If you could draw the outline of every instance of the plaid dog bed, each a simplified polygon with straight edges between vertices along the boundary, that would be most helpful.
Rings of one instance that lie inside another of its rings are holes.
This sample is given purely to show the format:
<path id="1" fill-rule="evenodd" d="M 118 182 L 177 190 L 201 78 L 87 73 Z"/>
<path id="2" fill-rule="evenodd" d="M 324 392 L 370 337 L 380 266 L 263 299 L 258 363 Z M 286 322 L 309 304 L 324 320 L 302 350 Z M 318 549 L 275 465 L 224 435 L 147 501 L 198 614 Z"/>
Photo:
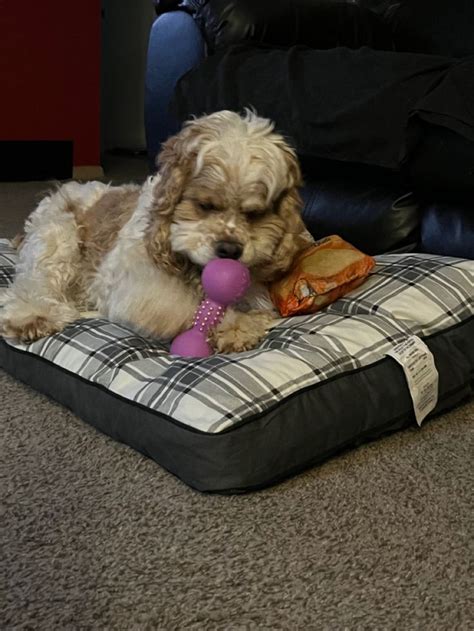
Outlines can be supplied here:
<path id="1" fill-rule="evenodd" d="M 0 362 L 8 371 L 75 410 L 83 418 L 105 432 L 151 456 L 189 484 L 202 490 L 243 490 L 269 484 L 348 445 L 400 427 L 413 420 L 412 402 L 401 368 L 385 353 L 412 334 L 423 338 L 434 355 L 440 377 L 437 413 L 469 396 L 474 365 L 474 261 L 423 254 L 378 255 L 376 267 L 364 285 L 317 314 L 279 320 L 258 348 L 249 352 L 191 360 L 170 356 L 166 344 L 139 336 L 123 326 L 101 319 L 80 319 L 61 332 L 28 345 L 1 341 Z M 0 241 L 0 288 L 11 283 L 16 254 L 7 240 Z"/>

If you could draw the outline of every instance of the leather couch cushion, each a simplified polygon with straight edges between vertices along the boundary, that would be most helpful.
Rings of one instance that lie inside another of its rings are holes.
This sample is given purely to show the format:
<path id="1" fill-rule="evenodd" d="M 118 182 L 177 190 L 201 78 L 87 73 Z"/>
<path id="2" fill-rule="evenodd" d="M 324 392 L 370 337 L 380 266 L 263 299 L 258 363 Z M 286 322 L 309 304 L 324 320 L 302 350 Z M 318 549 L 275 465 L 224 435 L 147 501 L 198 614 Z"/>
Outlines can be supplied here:
<path id="1" fill-rule="evenodd" d="M 388 176 L 377 180 L 359 181 L 355 179 L 346 179 L 332 178 L 309 183 L 304 187 L 302 194 L 304 203 L 303 218 L 310 232 L 316 239 L 336 233 L 364 252 L 372 255 L 392 251 L 411 251 L 416 250 L 419 238 L 419 225 L 420 217 L 417 203 L 412 195 L 395 183 Z"/>
<path id="2" fill-rule="evenodd" d="M 373 48 L 461 57 L 474 54 L 474 2 L 470 0 L 376 0 L 277 0 L 160 0 L 153 0 L 158 14 L 178 8 L 191 13 L 199 24 L 211 51 L 244 41 L 250 41 L 280 46 L 301 45 L 322 49 L 340 46 L 355 48 L 366 45 Z"/>
<path id="3" fill-rule="evenodd" d="M 363 46 L 384 49 L 392 49 L 392 42 L 390 29 L 378 15 L 364 6 L 364 0 L 282 0 L 278 2 L 271 0 L 238 0 L 202 0 L 195 14 L 211 50 L 224 48 L 243 41 L 249 41 L 279 46 L 304 45 L 315 48 L 323 49 L 341 46 L 356 48 Z"/>
<path id="4" fill-rule="evenodd" d="M 474 259 L 474 212 L 471 204 L 458 204 L 450 202 L 443 202 L 437 201 L 422 207 L 421 244 L 421 251 L 442 255 Z"/>

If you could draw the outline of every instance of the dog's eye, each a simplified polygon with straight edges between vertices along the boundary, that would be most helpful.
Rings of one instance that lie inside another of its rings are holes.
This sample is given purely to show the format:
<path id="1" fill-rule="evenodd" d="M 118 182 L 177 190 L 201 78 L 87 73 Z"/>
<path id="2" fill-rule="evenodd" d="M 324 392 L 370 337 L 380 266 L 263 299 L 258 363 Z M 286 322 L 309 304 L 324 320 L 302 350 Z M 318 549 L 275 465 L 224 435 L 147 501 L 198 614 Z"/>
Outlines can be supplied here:
<path id="1" fill-rule="evenodd" d="M 199 205 L 202 211 L 209 212 L 215 211 L 216 209 L 214 205 L 210 202 L 199 202 Z"/>
<path id="2" fill-rule="evenodd" d="M 248 221 L 253 221 L 258 219 L 263 215 L 262 211 L 258 210 L 252 210 L 250 211 L 246 211 L 245 215 Z"/>

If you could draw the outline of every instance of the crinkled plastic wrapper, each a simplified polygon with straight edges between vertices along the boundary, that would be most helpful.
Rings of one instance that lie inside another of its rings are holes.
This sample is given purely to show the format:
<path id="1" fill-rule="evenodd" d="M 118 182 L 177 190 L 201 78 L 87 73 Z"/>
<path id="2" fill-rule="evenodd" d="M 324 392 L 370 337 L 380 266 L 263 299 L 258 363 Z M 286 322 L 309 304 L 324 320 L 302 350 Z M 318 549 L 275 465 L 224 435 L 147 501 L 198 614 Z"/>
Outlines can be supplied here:
<path id="1" fill-rule="evenodd" d="M 270 290 L 273 302 L 283 317 L 313 313 L 338 299 L 363 283 L 366 278 L 375 265 L 375 260 L 352 246 L 337 235 L 333 235 L 320 240 L 302 252 L 296 260 L 290 272 L 282 279 L 272 284 Z"/>

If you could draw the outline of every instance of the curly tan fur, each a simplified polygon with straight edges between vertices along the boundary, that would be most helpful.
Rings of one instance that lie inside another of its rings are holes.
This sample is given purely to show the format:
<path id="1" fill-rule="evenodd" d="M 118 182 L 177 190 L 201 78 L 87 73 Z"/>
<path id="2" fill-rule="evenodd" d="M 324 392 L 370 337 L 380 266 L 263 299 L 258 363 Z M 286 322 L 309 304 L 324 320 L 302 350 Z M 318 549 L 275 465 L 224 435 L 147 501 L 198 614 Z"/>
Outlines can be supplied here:
<path id="1" fill-rule="evenodd" d="M 202 297 L 200 278 L 203 265 L 222 254 L 222 247 L 233 247 L 233 255 L 249 267 L 253 282 L 246 301 L 230 311 L 211 337 L 217 351 L 223 352 L 240 351 L 254 347 L 265 333 L 273 316 L 272 307 L 264 284 L 284 274 L 289 268 L 297 252 L 308 244 L 309 238 L 300 216 L 301 202 L 298 189 L 301 185 L 301 175 L 295 153 L 267 120 L 248 112 L 242 117 L 232 112 L 220 112 L 188 122 L 182 131 L 164 144 L 158 159 L 159 175 L 148 180 L 142 187 L 130 186 L 112 188 L 99 183 L 82 184 L 70 183 L 44 199 L 29 218 L 19 252 L 18 271 L 2 316 L 4 333 L 28 341 L 64 327 L 84 309 L 93 309 L 113 320 L 125 323 L 143 334 L 169 339 L 190 325 L 195 309 Z"/>

